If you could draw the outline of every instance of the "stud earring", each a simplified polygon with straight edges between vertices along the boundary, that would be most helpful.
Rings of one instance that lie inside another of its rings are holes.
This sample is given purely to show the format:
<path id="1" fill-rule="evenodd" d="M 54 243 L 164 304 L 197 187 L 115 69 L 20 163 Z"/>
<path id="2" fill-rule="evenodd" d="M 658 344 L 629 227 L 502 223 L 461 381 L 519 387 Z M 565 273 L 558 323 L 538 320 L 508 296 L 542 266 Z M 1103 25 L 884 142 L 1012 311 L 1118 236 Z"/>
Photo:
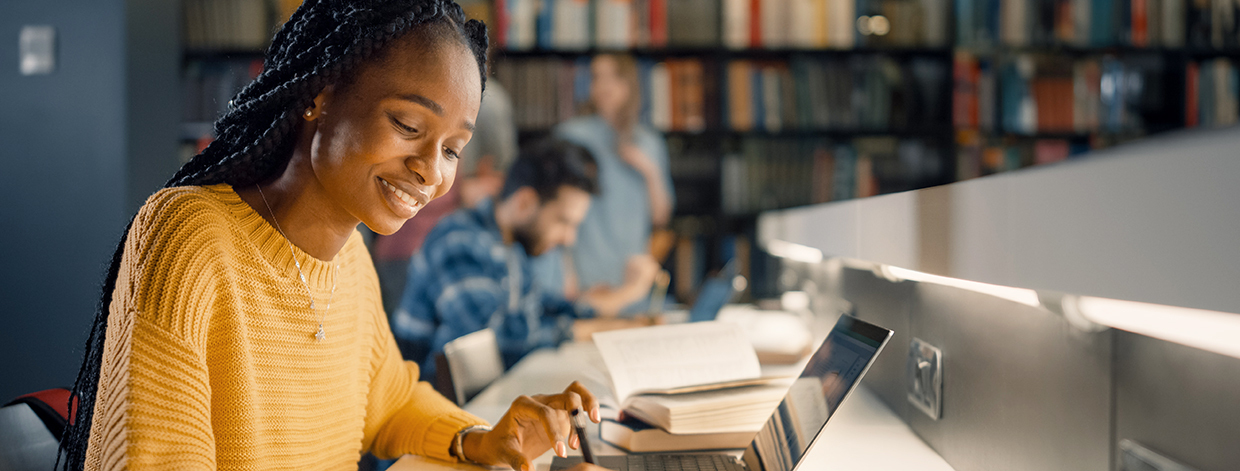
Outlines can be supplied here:
<path id="1" fill-rule="evenodd" d="M 313 113 L 313 110 L 311 109 L 307 109 L 304 114 L 305 117 L 308 118 L 312 117 Z"/>

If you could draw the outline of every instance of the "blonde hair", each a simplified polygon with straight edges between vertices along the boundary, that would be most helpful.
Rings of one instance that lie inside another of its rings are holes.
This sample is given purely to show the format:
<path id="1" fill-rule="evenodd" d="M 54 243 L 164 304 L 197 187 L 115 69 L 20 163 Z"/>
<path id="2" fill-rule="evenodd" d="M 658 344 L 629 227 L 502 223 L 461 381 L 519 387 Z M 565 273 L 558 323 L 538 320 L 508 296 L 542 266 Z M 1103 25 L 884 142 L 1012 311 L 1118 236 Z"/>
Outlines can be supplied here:
<path id="1" fill-rule="evenodd" d="M 637 125 L 642 102 L 642 91 L 639 79 L 637 62 L 635 58 L 626 54 L 607 53 L 596 56 L 593 61 L 610 59 L 616 64 L 616 74 L 629 86 L 629 94 L 625 102 L 619 111 L 616 121 L 618 141 L 627 141 L 633 139 L 635 129 Z M 592 101 L 586 105 L 586 112 L 592 114 L 599 112 Z"/>

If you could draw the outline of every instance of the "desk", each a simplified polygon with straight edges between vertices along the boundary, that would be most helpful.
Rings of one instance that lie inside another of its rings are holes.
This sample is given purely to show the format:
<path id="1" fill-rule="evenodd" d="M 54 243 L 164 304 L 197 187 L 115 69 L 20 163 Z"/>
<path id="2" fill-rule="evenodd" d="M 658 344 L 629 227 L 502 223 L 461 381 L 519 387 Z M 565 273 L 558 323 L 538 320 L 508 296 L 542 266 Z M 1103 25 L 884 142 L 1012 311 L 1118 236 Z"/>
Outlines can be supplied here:
<path id="1" fill-rule="evenodd" d="M 799 470 L 826 470 L 903 471 L 913 469 L 929 471 L 954 471 L 951 467 L 927 445 L 874 394 L 862 385 L 840 407 L 807 455 Z M 557 350 L 550 349 L 533 352 L 515 365 L 511 370 L 468 403 L 465 409 L 491 422 L 498 421 L 516 396 L 558 392 L 575 380 L 579 380 L 591 391 L 605 391 L 608 383 L 602 361 L 592 344 L 566 344 Z M 455 465 L 408 455 L 391 467 L 392 471 L 427 470 L 475 470 L 479 468 L 463 465 Z M 596 454 L 624 454 L 596 437 L 590 442 Z M 535 469 L 543 471 L 549 468 L 553 455 L 550 451 L 534 461 Z M 593 438 L 598 436 L 596 426 L 588 432 Z"/>

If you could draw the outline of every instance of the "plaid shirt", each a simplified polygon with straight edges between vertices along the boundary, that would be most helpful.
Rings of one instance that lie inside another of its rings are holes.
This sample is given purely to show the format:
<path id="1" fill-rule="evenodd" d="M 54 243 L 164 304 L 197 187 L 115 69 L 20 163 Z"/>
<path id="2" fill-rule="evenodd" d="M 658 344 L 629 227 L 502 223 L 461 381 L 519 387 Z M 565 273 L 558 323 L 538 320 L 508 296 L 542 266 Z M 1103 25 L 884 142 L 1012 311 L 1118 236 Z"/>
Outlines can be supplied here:
<path id="1" fill-rule="evenodd" d="M 575 305 L 561 296 L 542 289 L 534 278 L 528 257 L 520 244 L 505 244 L 494 217 L 494 204 L 488 200 L 471 209 L 462 209 L 442 219 L 428 235 L 421 249 L 411 260 L 407 284 L 400 304 L 389 323 L 405 358 L 421 363 L 422 380 L 433 380 L 435 372 L 435 354 L 442 352 L 445 344 L 459 337 L 488 327 L 494 329 L 505 364 L 509 367 L 527 353 L 539 347 L 553 347 L 570 337 L 572 320 L 594 314 L 584 303 Z"/>

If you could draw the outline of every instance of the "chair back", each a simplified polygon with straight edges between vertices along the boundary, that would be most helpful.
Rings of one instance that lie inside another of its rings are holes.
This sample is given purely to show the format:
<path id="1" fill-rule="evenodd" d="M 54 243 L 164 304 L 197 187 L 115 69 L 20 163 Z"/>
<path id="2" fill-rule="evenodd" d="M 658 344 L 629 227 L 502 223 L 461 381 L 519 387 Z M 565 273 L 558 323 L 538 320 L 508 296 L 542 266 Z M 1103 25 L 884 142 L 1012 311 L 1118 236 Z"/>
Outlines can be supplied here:
<path id="1" fill-rule="evenodd" d="M 52 469 L 58 452 L 59 442 L 67 423 L 71 422 L 71 412 L 69 406 L 70 393 L 68 389 L 60 388 L 24 395 L 0 407 L 0 471 L 43 471 Z"/>
<path id="2" fill-rule="evenodd" d="M 450 375 L 454 397 L 458 405 L 463 405 L 504 373 L 504 366 L 494 331 L 488 328 L 458 338 L 446 344 L 444 348 L 444 354 Z"/>

